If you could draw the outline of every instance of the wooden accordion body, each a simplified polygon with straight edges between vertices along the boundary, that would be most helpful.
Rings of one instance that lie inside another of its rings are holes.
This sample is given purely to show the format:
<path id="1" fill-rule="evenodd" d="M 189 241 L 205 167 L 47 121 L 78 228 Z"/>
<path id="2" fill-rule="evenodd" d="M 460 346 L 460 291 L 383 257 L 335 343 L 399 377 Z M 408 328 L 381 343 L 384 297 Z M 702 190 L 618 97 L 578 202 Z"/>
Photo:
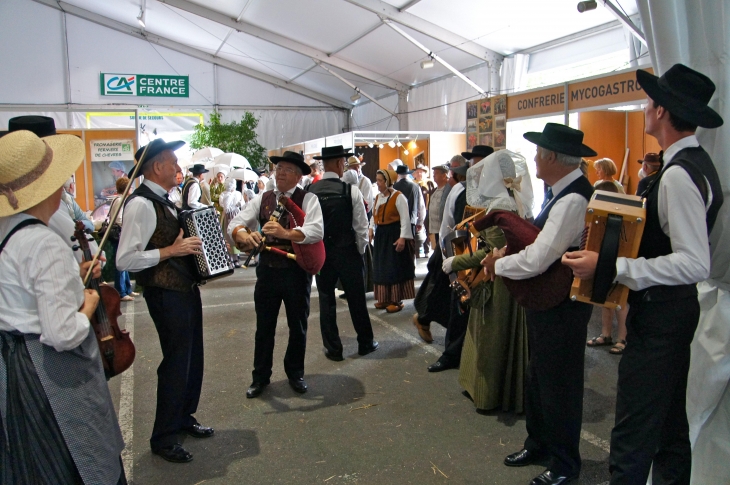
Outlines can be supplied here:
<path id="1" fill-rule="evenodd" d="M 193 264 L 199 284 L 233 274 L 234 270 L 223 235 L 217 211 L 212 206 L 195 210 L 181 211 L 178 217 L 183 230 L 184 237 L 199 237 L 203 244 L 203 252 L 192 256 Z"/>
<path id="2" fill-rule="evenodd" d="M 616 259 L 620 257 L 637 258 L 646 219 L 645 199 L 636 196 L 597 190 L 593 195 L 588 205 L 585 219 L 586 225 L 580 248 L 599 253 L 595 276 L 591 279 L 574 278 L 570 293 L 571 299 L 609 308 L 620 309 L 626 306 L 629 289 L 625 285 L 614 284 Z"/>

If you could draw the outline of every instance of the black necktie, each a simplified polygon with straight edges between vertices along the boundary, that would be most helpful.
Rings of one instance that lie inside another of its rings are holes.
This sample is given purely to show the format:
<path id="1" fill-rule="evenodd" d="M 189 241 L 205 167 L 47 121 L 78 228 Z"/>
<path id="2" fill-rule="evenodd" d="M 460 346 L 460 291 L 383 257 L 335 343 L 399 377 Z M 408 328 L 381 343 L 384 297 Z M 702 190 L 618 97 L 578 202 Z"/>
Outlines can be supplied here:
<path id="1" fill-rule="evenodd" d="M 545 208 L 553 198 L 553 193 L 551 187 L 549 187 L 547 191 L 545 193 L 545 197 L 542 205 L 541 210 Z"/>

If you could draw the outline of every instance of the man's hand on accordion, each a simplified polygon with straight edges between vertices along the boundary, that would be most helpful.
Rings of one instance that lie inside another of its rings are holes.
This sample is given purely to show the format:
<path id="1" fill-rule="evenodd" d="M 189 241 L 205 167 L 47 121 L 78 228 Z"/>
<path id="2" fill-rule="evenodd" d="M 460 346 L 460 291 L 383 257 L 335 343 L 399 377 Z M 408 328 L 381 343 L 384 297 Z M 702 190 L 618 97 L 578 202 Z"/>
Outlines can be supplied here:
<path id="1" fill-rule="evenodd" d="M 237 248 L 241 251 L 247 252 L 252 250 L 260 245 L 263 239 L 261 234 L 258 232 L 252 232 L 250 233 L 246 230 L 238 230 L 235 235 L 235 243 Z"/>
<path id="2" fill-rule="evenodd" d="M 178 257 L 195 254 L 198 254 L 202 252 L 202 240 L 198 237 L 183 238 L 183 230 L 181 229 L 178 236 L 172 245 L 165 248 L 160 249 L 160 261 L 173 257 Z"/>
<path id="3" fill-rule="evenodd" d="M 563 255 L 561 263 L 571 268 L 575 277 L 582 279 L 589 279 L 594 276 L 596 267 L 598 260 L 598 252 L 582 250 L 580 251 L 567 252 Z"/>

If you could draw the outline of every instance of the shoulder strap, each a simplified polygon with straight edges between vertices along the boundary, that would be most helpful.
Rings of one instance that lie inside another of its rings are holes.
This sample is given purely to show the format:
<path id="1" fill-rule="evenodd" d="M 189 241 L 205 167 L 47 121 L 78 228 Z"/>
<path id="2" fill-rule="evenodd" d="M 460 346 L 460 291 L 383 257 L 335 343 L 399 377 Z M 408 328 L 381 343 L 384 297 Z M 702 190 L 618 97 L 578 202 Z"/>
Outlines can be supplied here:
<path id="1" fill-rule="evenodd" d="M 36 218 L 27 219 L 22 221 L 14 227 L 0 244 L 0 255 L 4 249 L 4 248 L 10 239 L 15 233 L 24 228 L 28 226 L 33 225 L 39 224 L 46 225 L 41 221 Z"/>

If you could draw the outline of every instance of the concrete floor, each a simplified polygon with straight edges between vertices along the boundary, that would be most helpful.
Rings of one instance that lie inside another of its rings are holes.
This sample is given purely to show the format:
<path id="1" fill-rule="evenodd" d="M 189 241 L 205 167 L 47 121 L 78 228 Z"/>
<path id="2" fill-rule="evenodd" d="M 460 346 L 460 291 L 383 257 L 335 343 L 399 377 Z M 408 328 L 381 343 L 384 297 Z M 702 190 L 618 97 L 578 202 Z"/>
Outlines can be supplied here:
<path id="1" fill-rule="evenodd" d="M 390 315 L 373 307 L 372 292 L 367 299 L 375 335 L 381 345 L 378 351 L 360 358 L 346 302 L 338 302 L 338 321 L 347 359 L 338 363 L 325 359 L 318 324 L 318 293 L 313 287 L 305 378 L 310 392 L 299 396 L 289 388 L 282 366 L 288 330 L 283 305 L 279 316 L 272 383 L 259 399 L 245 399 L 245 392 L 251 381 L 255 319 L 253 300 L 255 271 L 239 269 L 234 275 L 202 287 L 206 362 L 203 392 L 196 417 L 202 424 L 216 428 L 215 437 L 202 440 L 187 437 L 184 446 L 195 455 L 191 464 L 171 464 L 150 453 L 148 441 L 155 413 L 156 369 L 161 357 L 158 338 L 142 297 L 126 305 L 121 323 L 132 331 L 138 357 L 131 370 L 109 381 L 127 446 L 123 457 L 130 482 L 136 484 L 368 484 L 526 484 L 545 468 L 537 465 L 513 469 L 502 465 L 503 456 L 520 449 L 526 435 L 523 415 L 496 412 L 486 416 L 477 414 L 471 402 L 462 395 L 455 369 L 432 375 L 425 370 L 442 352 L 445 329 L 433 323 L 434 344 L 422 343 L 412 325 L 412 301 L 398 314 Z M 583 470 L 579 484 L 594 485 L 608 483 L 608 446 L 614 415 L 618 357 L 610 355 L 607 347 L 586 350 L 586 384 L 582 443 Z M 588 333 L 589 337 L 600 334 L 600 311 L 595 309 Z M 425 274 L 425 259 L 418 259 L 417 286 Z"/>

